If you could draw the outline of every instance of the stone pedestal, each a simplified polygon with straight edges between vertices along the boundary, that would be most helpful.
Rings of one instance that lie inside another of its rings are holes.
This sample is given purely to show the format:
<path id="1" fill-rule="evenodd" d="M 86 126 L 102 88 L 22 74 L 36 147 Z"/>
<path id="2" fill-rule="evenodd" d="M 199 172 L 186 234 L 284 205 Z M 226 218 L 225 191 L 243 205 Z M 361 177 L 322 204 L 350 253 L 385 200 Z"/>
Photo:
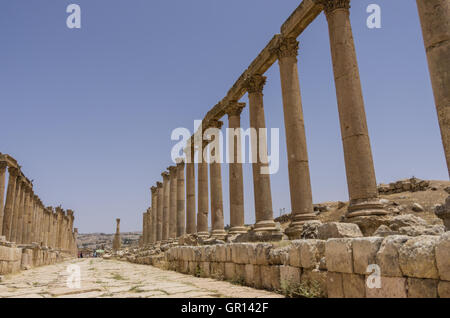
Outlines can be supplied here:
<path id="1" fill-rule="evenodd" d="M 229 234 L 238 234 L 245 233 L 247 229 L 244 224 L 244 191 L 242 165 L 242 150 L 240 114 L 245 107 L 245 103 L 231 102 L 227 110 L 229 125 L 228 136 L 229 144 L 229 157 L 231 162 L 229 164 L 229 186 L 230 208 L 230 227 Z"/>
<path id="2" fill-rule="evenodd" d="M 252 164 L 254 189 L 255 212 L 256 222 L 254 228 L 255 231 L 275 231 L 276 227 L 273 218 L 272 200 L 270 182 L 270 175 L 261 170 L 268 170 L 267 157 L 267 134 L 263 132 L 266 129 L 265 120 L 263 98 L 263 88 L 266 81 L 266 77 L 261 75 L 252 75 L 246 81 L 246 88 L 248 93 L 250 113 L 250 128 L 256 129 L 256 140 L 251 140 L 251 146 L 253 157 L 257 157 L 255 162 Z"/>
<path id="3" fill-rule="evenodd" d="M 287 150 L 291 205 L 292 222 L 286 232 L 291 238 L 299 238 L 303 224 L 304 222 L 317 219 L 313 211 L 313 206 L 311 186 L 309 168 L 306 139 L 300 89 L 297 64 L 298 42 L 295 38 L 282 38 L 278 46 L 275 51 L 278 57 L 279 62 L 282 92 Z"/>
<path id="4" fill-rule="evenodd" d="M 383 207 L 378 198 L 376 179 L 367 125 L 358 67 L 351 25 L 349 16 L 350 0 L 322 0 L 329 29 L 330 42 L 337 98 L 344 152 L 347 180 L 350 199 L 350 204 L 348 209 L 347 218 L 371 215 L 384 215 L 388 213 Z"/>
<path id="5" fill-rule="evenodd" d="M 185 234 L 185 193 L 184 170 L 185 166 L 184 161 L 179 159 L 177 163 L 177 238 Z"/>
<path id="6" fill-rule="evenodd" d="M 211 200 L 211 211 L 212 227 L 211 236 L 220 239 L 224 239 L 226 235 L 224 228 L 223 201 L 222 183 L 221 172 L 221 163 L 217 162 L 221 156 L 219 152 L 220 150 L 218 146 L 210 150 L 212 158 L 216 158 L 217 160 L 213 160 L 209 163 L 210 171 L 210 178 Z M 210 122 L 210 128 L 222 129 L 223 122 L 215 120 Z"/>

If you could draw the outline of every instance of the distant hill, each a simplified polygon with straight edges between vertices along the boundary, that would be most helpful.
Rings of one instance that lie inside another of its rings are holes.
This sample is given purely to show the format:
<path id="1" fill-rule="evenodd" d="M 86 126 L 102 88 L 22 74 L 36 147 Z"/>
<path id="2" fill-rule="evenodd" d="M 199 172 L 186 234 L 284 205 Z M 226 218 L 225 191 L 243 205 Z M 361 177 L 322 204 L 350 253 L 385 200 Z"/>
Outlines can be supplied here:
<path id="1" fill-rule="evenodd" d="M 97 233 L 87 233 L 85 234 L 78 234 L 78 238 L 77 240 L 79 248 L 94 249 L 101 249 L 99 248 L 112 249 L 112 242 L 115 234 Z M 127 232 L 121 233 L 122 245 L 125 246 L 131 246 L 138 245 L 138 241 L 140 236 L 143 232 L 138 231 L 134 232 Z"/>

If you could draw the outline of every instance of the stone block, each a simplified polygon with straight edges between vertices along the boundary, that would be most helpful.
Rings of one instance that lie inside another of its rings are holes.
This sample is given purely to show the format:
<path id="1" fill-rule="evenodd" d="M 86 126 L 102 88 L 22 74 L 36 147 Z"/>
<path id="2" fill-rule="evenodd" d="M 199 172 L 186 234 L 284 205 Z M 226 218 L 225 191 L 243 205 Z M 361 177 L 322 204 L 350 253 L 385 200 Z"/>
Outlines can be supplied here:
<path id="1" fill-rule="evenodd" d="M 418 278 L 428 278 L 435 279 L 439 278 L 436 262 L 435 248 L 439 240 L 439 236 L 418 236 L 410 239 L 399 248 L 399 263 L 402 273 L 406 276 Z"/>
<path id="2" fill-rule="evenodd" d="M 200 265 L 200 276 L 203 277 L 210 277 L 210 262 L 201 262 Z"/>
<path id="3" fill-rule="evenodd" d="M 400 277 L 390 277 L 380 276 L 381 284 L 381 288 L 369 288 L 366 283 L 366 298 L 407 298 L 407 289 L 406 278 Z M 366 276 L 366 282 L 368 277 Z"/>
<path id="4" fill-rule="evenodd" d="M 327 222 L 329 223 L 325 223 L 318 227 L 318 238 L 322 240 L 326 240 L 332 238 L 347 238 L 364 237 L 358 225 L 351 223 Z"/>
<path id="5" fill-rule="evenodd" d="M 232 262 L 232 245 L 234 244 L 225 244 L 226 260 L 224 261 L 228 262 Z"/>
<path id="6" fill-rule="evenodd" d="M 272 248 L 269 253 L 269 264 L 272 265 L 283 265 L 288 264 L 289 260 L 289 247 L 284 247 L 282 248 Z"/>
<path id="7" fill-rule="evenodd" d="M 367 273 L 367 269 L 368 265 L 372 264 L 376 264 L 376 256 L 379 249 L 384 238 L 374 237 L 369 237 L 365 238 L 357 238 L 352 241 L 353 253 L 354 273 L 365 275 Z"/>
<path id="8" fill-rule="evenodd" d="M 243 264 L 235 264 L 235 275 L 234 280 L 244 283 L 245 281 L 245 273 L 246 275 L 245 269 L 245 265 Z"/>
<path id="9" fill-rule="evenodd" d="M 342 273 L 342 280 L 344 295 L 345 298 L 365 298 L 366 296 L 366 285 L 365 276 L 357 274 L 348 274 L 344 273 L 343 275 Z"/>
<path id="10" fill-rule="evenodd" d="M 212 260 L 214 260 L 216 262 L 226 262 L 226 246 L 224 245 L 217 245 L 215 249 L 215 254 L 212 255 Z"/>
<path id="11" fill-rule="evenodd" d="M 273 290 L 280 290 L 281 287 L 280 282 L 280 266 L 272 265 L 262 265 L 261 267 L 260 265 L 261 275 L 261 280 L 262 286 L 264 289 Z"/>
<path id="12" fill-rule="evenodd" d="M 249 263 L 248 254 L 248 244 L 244 243 L 238 243 L 236 244 L 232 244 L 231 247 L 231 258 L 233 263 L 240 264 L 247 264 Z"/>
<path id="13" fill-rule="evenodd" d="M 435 252 L 436 256 L 436 262 L 440 279 L 450 281 L 450 232 L 446 232 L 446 233 L 442 235 L 438 243 L 437 243 Z"/>
<path id="14" fill-rule="evenodd" d="M 312 239 L 310 240 L 305 240 L 301 242 L 300 247 L 300 259 L 301 267 L 308 269 L 318 268 L 320 263 L 321 258 L 325 256 L 325 241 Z"/>
<path id="15" fill-rule="evenodd" d="M 314 291 L 316 292 L 320 292 L 321 296 L 326 296 L 327 294 L 327 278 L 328 272 L 326 271 L 321 271 L 317 269 L 302 269 L 301 279 L 301 283 L 305 285 L 315 289 Z"/>
<path id="16" fill-rule="evenodd" d="M 292 241 L 288 251 L 289 255 L 288 257 L 289 259 L 289 265 L 292 266 L 297 267 L 301 267 L 300 251 L 300 247 L 303 241 L 301 240 L 296 240 Z"/>
<path id="17" fill-rule="evenodd" d="M 230 262 L 226 262 L 224 268 L 224 276 L 226 280 L 230 280 L 230 281 L 234 279 L 235 277 L 235 264 Z"/>
<path id="18" fill-rule="evenodd" d="M 262 288 L 261 271 L 260 267 L 262 266 L 251 264 L 246 264 L 245 266 L 244 264 L 245 270 L 245 282 L 247 286 L 249 286 L 257 288 Z"/>
<path id="19" fill-rule="evenodd" d="M 439 281 L 438 286 L 438 294 L 440 298 L 450 298 L 450 281 Z"/>
<path id="20" fill-rule="evenodd" d="M 397 277 L 402 277 L 403 275 L 399 263 L 399 250 L 402 245 L 410 238 L 406 236 L 394 235 L 385 238 L 382 242 L 379 250 L 376 256 L 376 264 L 380 266 L 381 274 L 382 276 Z"/>
<path id="21" fill-rule="evenodd" d="M 352 244 L 352 239 L 346 238 L 336 238 L 330 239 L 325 243 L 325 256 L 328 270 L 333 272 L 348 273 L 353 273 L 353 267 Z"/>
<path id="22" fill-rule="evenodd" d="M 327 290 L 328 298 L 344 298 L 343 284 L 342 279 L 342 273 L 330 272 L 328 272 L 327 277 Z"/>
<path id="23" fill-rule="evenodd" d="M 429 279 L 411 278 L 407 278 L 407 290 L 408 298 L 438 298 L 438 280 Z"/>
<path id="24" fill-rule="evenodd" d="M 270 251 L 272 247 L 272 245 L 267 243 L 261 243 L 256 245 L 255 250 L 255 263 L 258 265 L 268 265 L 269 263 Z"/>
<path id="25" fill-rule="evenodd" d="M 227 263 L 221 262 L 211 262 L 210 265 L 211 277 L 221 280 L 225 279 L 225 264 Z"/>
<path id="26" fill-rule="evenodd" d="M 299 284 L 301 280 L 301 272 L 302 272 L 301 268 L 287 265 L 284 265 L 280 266 L 280 280 L 281 284 Z"/>

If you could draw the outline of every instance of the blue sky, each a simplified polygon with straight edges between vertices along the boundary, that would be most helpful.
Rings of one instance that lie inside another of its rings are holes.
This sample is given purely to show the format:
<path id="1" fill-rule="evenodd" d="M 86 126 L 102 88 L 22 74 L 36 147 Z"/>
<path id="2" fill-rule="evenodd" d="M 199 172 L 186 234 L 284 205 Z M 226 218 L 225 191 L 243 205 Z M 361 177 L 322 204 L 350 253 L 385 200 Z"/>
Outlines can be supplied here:
<path id="1" fill-rule="evenodd" d="M 170 140 L 172 129 L 179 127 L 193 128 L 194 120 L 203 118 L 207 111 L 224 97 L 229 88 L 299 4 L 299 0 L 270 1 L 266 0 L 126 0 L 41 0 L 37 1 L 5 0 L 0 4 L 0 136 L 0 152 L 10 154 L 18 160 L 27 176 L 35 181 L 35 191 L 46 204 L 75 209 L 75 224 L 81 232 L 115 232 L 115 218 L 122 218 L 121 231 L 141 230 L 142 214 L 150 204 L 150 186 L 161 179 L 160 174 L 170 163 L 170 151 L 175 142 Z M 429 179 L 448 179 L 415 0 L 353 0 L 351 16 L 378 183 L 414 176 Z M 347 190 L 326 19 L 322 13 L 300 37 L 299 69 L 314 201 L 347 200 Z M 274 214 L 278 216 L 280 208 L 290 211 L 289 191 L 279 69 L 277 63 L 267 72 L 268 82 L 265 89 L 266 127 L 280 129 L 280 171 L 271 177 Z M 251 165 L 244 166 L 246 223 L 254 222 Z M 77 30 L 66 28 L 66 6 L 72 3 L 80 4 L 82 11 L 82 28 Z M 372 2 L 382 7 L 382 29 L 368 29 L 366 8 Z M 225 164 L 222 169 L 225 223 L 229 223 L 228 190 L 228 170 Z M 242 127 L 247 128 L 249 124 L 247 107 L 242 114 Z"/>

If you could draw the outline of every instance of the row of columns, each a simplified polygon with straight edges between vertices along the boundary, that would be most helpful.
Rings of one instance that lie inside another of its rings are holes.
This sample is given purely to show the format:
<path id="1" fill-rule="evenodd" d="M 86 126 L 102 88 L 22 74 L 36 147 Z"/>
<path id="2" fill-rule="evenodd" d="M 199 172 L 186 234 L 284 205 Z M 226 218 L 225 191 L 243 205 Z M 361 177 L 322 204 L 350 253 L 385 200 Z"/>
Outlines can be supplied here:
<path id="1" fill-rule="evenodd" d="M 66 251 L 76 253 L 76 241 L 77 231 L 73 231 L 74 214 L 72 210 L 65 211 L 58 206 L 55 210 L 51 207 L 45 207 L 39 197 L 34 194 L 32 183 L 24 176 L 17 165 L 11 163 L 16 161 L 9 156 L 0 154 L 0 236 L 4 236 L 6 240 L 18 244 L 25 244 L 38 243 L 43 246 Z M 8 169 L 9 178 L 5 196 L 6 169 Z"/>
<path id="2" fill-rule="evenodd" d="M 346 217 L 349 222 L 359 217 L 380 216 L 388 213 L 380 202 L 378 195 L 375 172 L 367 124 L 356 53 L 350 20 L 350 0 L 316 0 L 323 6 L 328 25 L 331 52 L 349 196 L 349 205 Z M 195 227 L 195 174 L 193 145 L 189 145 L 186 154 L 191 160 L 186 164 L 186 215 L 184 212 L 185 195 L 184 188 L 184 164 L 178 163 L 174 179 L 163 173 L 164 189 L 173 183 L 177 183 L 176 199 L 175 192 L 162 190 L 159 185 L 152 189 L 152 214 L 158 209 L 158 217 L 147 216 L 149 220 L 156 223 L 146 222 L 148 230 L 153 232 L 145 243 L 173 240 L 174 234 L 168 235 L 160 229 L 175 221 L 175 215 L 160 210 L 160 204 L 168 205 L 168 201 L 177 200 L 177 237 L 186 234 L 208 235 L 208 197 L 210 202 L 212 224 L 211 235 L 219 238 L 225 236 L 223 212 L 221 166 L 219 162 L 198 162 L 198 202 L 197 227 Z M 303 115 L 297 59 L 299 43 L 296 38 L 282 37 L 272 52 L 277 55 L 280 71 L 287 150 L 292 221 L 285 233 L 291 238 L 298 238 L 304 222 L 316 219 L 313 209 L 313 205 L 305 129 Z M 450 3 L 446 0 L 417 0 L 422 26 L 446 158 L 449 163 L 450 100 L 449 75 Z M 252 74 L 246 79 L 245 87 L 248 94 L 250 115 L 250 127 L 255 129 L 257 142 L 252 142 L 252 154 L 258 154 L 256 160 L 252 165 L 253 173 L 255 216 L 254 231 L 275 232 L 276 228 L 273 216 L 270 175 L 261 171 L 267 170 L 267 143 L 266 136 L 262 129 L 266 128 L 264 110 L 263 93 L 266 77 L 261 74 Z M 244 198 L 242 166 L 238 157 L 242 137 L 236 132 L 233 137 L 233 163 L 229 163 L 230 233 L 244 233 Z M 230 128 L 240 128 L 240 115 L 246 104 L 233 101 L 228 104 L 226 112 Z M 221 128 L 223 123 L 217 119 L 208 122 L 208 128 Z M 219 158 L 219 148 L 215 147 L 209 155 Z M 162 196 L 163 191 L 167 201 L 153 199 L 153 195 Z M 211 192 L 208 196 L 208 165 Z M 170 167 L 170 175 L 176 168 Z"/>

